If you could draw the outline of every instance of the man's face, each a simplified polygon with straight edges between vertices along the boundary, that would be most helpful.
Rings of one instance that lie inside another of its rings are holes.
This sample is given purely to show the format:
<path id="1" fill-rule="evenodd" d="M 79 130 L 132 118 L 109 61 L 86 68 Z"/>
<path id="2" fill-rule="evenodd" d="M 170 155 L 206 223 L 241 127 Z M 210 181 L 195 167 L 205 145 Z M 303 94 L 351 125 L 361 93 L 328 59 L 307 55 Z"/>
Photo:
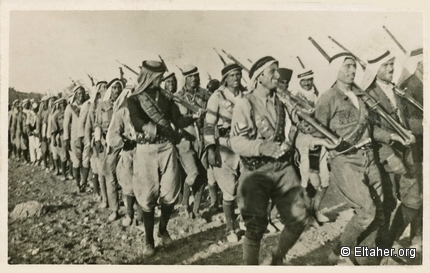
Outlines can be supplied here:
<path id="1" fill-rule="evenodd" d="M 278 67 L 279 66 L 275 63 L 265 69 L 261 75 L 259 75 L 258 80 L 262 86 L 263 85 L 266 88 L 270 90 L 277 88 L 278 84 L 278 80 L 280 76 L 278 70 L 277 72 Z"/>
<path id="2" fill-rule="evenodd" d="M 187 76 L 185 80 L 186 85 L 191 88 L 196 88 L 200 83 L 200 81 L 199 74 L 195 74 L 193 75 Z"/>
<path id="3" fill-rule="evenodd" d="M 111 99 L 112 101 L 116 101 L 117 97 L 118 98 L 122 91 L 123 90 L 121 84 L 119 82 L 115 83 L 112 87 Z"/>
<path id="4" fill-rule="evenodd" d="M 337 81 L 338 79 L 339 81 L 347 84 L 351 84 L 354 82 L 356 71 L 356 64 L 355 60 L 348 58 L 347 58 L 342 65 L 338 73 Z"/>
<path id="5" fill-rule="evenodd" d="M 107 83 L 104 83 L 100 84 L 100 86 L 99 91 L 103 93 L 104 92 L 106 91 L 107 87 Z"/>
<path id="6" fill-rule="evenodd" d="M 80 88 L 76 91 L 75 99 L 78 104 L 82 104 L 84 101 L 85 95 L 85 91 L 82 87 Z"/>
<path id="7" fill-rule="evenodd" d="M 307 79 L 303 79 L 299 81 L 300 85 L 304 90 L 309 91 L 312 89 L 313 83 L 313 78 L 309 78 Z"/>
<path id="8" fill-rule="evenodd" d="M 239 87 L 241 78 L 242 76 L 241 72 L 238 70 L 234 70 L 236 71 L 233 71 L 229 74 L 227 75 L 226 79 L 227 87 L 234 88 L 235 88 Z"/>
<path id="9" fill-rule="evenodd" d="M 28 110 L 30 107 L 30 103 L 27 103 L 24 105 L 24 109 Z"/>
<path id="10" fill-rule="evenodd" d="M 100 86 L 99 91 L 102 97 L 103 97 L 107 89 L 107 83 L 104 83 L 100 84 Z"/>
<path id="11" fill-rule="evenodd" d="M 381 80 L 385 82 L 392 82 L 394 69 L 394 58 L 391 59 L 381 65 L 377 73 L 377 77 Z"/>
<path id="12" fill-rule="evenodd" d="M 66 111 L 65 110 L 66 105 L 66 101 L 62 101 L 58 103 L 59 110 L 62 112 Z"/>
<path id="13" fill-rule="evenodd" d="M 177 81 L 176 77 L 172 77 L 168 79 L 165 82 L 165 87 L 166 91 L 170 92 L 171 93 L 175 93 L 177 89 Z"/>
<path id="14" fill-rule="evenodd" d="M 48 102 L 48 107 L 51 108 L 52 107 L 54 103 L 54 99 L 52 98 L 50 98 Z"/>

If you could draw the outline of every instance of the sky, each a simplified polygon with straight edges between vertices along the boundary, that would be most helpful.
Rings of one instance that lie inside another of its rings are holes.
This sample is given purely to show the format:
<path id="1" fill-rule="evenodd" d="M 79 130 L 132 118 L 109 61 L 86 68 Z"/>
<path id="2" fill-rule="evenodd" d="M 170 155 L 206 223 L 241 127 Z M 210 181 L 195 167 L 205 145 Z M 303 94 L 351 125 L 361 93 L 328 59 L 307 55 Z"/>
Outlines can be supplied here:
<path id="1" fill-rule="evenodd" d="M 308 11 L 292 10 L 270 11 L 153 11 L 11 11 L 9 30 L 9 86 L 23 92 L 58 93 L 71 84 L 70 78 L 90 86 L 86 72 L 90 73 L 96 80 L 109 80 L 119 76 L 119 65 L 115 60 L 126 63 L 137 71 L 143 60 L 158 59 L 158 55 L 162 56 L 170 70 L 176 72 L 181 86 L 183 80 L 177 67 L 192 64 L 199 68 L 202 86 L 206 86 L 208 79 L 207 72 L 213 78 L 220 79 L 223 65 L 213 48 L 223 49 L 238 59 L 247 67 L 253 65 L 248 60 L 255 61 L 264 56 L 270 55 L 279 60 L 280 66 L 294 69 L 293 79 L 301 69 L 300 65 L 296 57 L 299 56 L 307 68 L 311 68 L 316 72 L 314 83 L 324 85 L 324 71 L 329 64 L 310 42 L 307 37 L 313 37 L 331 56 L 342 51 L 326 36 L 331 36 L 363 60 L 369 59 L 386 49 L 390 49 L 398 58 L 397 66 L 400 66 L 403 54 L 381 26 L 386 26 L 402 45 L 405 49 L 409 51 L 423 46 L 423 18 L 421 13 L 414 12 Z M 125 76 L 129 81 L 134 81 L 135 76 L 124 68 Z M 395 70 L 400 74 L 400 67 Z"/>

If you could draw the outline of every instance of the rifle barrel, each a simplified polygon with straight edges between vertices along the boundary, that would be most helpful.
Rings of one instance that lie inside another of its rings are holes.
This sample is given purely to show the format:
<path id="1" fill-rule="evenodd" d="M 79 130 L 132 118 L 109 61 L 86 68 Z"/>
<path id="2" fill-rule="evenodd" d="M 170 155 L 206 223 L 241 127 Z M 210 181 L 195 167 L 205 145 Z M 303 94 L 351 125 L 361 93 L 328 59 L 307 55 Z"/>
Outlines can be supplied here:
<path id="1" fill-rule="evenodd" d="M 311 41 L 311 42 L 323 56 L 329 63 L 331 60 L 331 58 L 319 45 L 312 37 L 307 38 Z"/>
<path id="2" fill-rule="evenodd" d="M 130 67 L 122 63 L 117 60 L 116 59 L 117 62 L 132 72 L 137 75 L 138 75 L 140 74 L 135 71 Z"/>
<path id="3" fill-rule="evenodd" d="M 349 50 L 346 48 L 341 44 L 333 38 L 330 36 L 327 37 L 331 40 L 337 45 L 344 50 L 352 54 L 356 59 L 359 63 L 361 67 L 362 67 L 364 71 L 366 67 L 366 63 L 364 62 Z"/>
<path id="4" fill-rule="evenodd" d="M 305 67 L 299 56 L 297 56 L 297 58 L 303 70 L 304 68 L 305 70 Z"/>
<path id="5" fill-rule="evenodd" d="M 247 72 L 249 73 L 250 70 L 241 63 L 235 58 L 231 55 L 226 52 L 226 51 L 222 49 L 222 52 L 227 55 L 227 57 L 237 64 L 238 65 L 242 67 L 242 69 L 243 69 Z"/>
<path id="6" fill-rule="evenodd" d="M 408 53 L 407 52 L 403 47 L 394 36 L 384 25 L 383 27 L 385 31 L 386 31 L 396 44 L 397 44 L 404 54 Z"/>
<path id="7" fill-rule="evenodd" d="M 226 61 L 224 59 L 219 53 L 216 49 L 217 48 L 213 48 L 216 52 L 223 64 L 226 65 Z"/>

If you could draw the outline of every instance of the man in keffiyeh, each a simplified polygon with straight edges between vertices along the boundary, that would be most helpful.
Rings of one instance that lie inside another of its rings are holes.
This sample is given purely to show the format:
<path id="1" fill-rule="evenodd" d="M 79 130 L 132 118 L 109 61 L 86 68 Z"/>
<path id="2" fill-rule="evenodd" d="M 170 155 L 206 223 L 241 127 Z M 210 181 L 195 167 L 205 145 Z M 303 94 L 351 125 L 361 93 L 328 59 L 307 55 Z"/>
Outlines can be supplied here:
<path id="1" fill-rule="evenodd" d="M 194 123 L 181 130 L 182 138 L 180 142 L 177 146 L 179 153 L 180 161 L 186 174 L 183 190 L 182 208 L 188 212 L 192 219 L 200 217 L 200 205 L 204 188 L 208 180 L 206 152 L 204 153 L 203 137 L 202 133 L 204 120 L 203 117 Z M 192 65 L 187 65 L 181 69 L 185 79 L 185 83 L 182 89 L 174 95 L 177 96 L 189 103 L 202 109 L 205 109 L 210 95 L 208 91 L 200 87 L 200 78 L 198 68 Z M 178 107 L 183 115 L 189 115 L 193 113 L 190 110 L 178 103 Z M 189 200 L 191 189 L 194 196 L 194 202 L 192 212 L 189 204 Z"/>
<path id="2" fill-rule="evenodd" d="M 82 151 L 78 150 L 78 138 L 77 134 L 79 121 L 80 111 L 85 99 L 85 90 L 83 86 L 79 85 L 74 88 L 73 93 L 71 97 L 71 103 L 67 105 L 64 115 L 64 122 L 63 127 L 64 131 L 63 138 L 66 149 L 69 153 L 72 164 L 73 172 L 74 179 L 75 179 L 78 192 L 83 192 L 83 187 L 80 185 L 85 185 L 87 181 L 81 181 L 81 173 L 88 170 L 82 168 Z M 83 177 L 86 177 L 85 173 L 83 173 Z"/>
<path id="3" fill-rule="evenodd" d="M 94 138 L 93 140 L 95 112 L 98 101 L 104 96 L 107 86 L 107 81 L 99 81 L 91 88 L 90 98 L 82 105 L 81 112 L 79 119 L 78 130 L 77 134 L 78 140 L 77 144 L 79 149 L 82 150 L 82 165 L 85 170 L 91 168 L 88 173 L 93 173 L 91 178 L 93 186 L 94 195 L 97 201 L 99 201 L 101 193 L 100 194 L 99 177 L 98 175 L 101 171 L 99 167 L 97 153 L 95 149 Z M 105 195 L 105 200 L 106 202 L 101 204 L 101 207 L 107 207 L 107 198 Z"/>
<path id="4" fill-rule="evenodd" d="M 292 118 L 276 94 L 278 83 L 278 61 L 269 56 L 260 59 L 254 63 L 249 72 L 250 80 L 247 94 L 236 101 L 233 111 L 229 142 L 234 153 L 240 156 L 243 167 L 239 180 L 238 191 L 238 204 L 246 228 L 245 237 L 243 241 L 243 262 L 247 265 L 258 265 L 261 240 L 266 230 L 268 223 L 268 207 L 270 199 L 276 206 L 282 222 L 285 226 L 280 235 L 277 246 L 272 253 L 272 265 L 282 264 L 286 254 L 299 238 L 307 223 L 310 215 L 297 174 L 292 163 L 294 145 L 297 129 L 292 122 Z"/>
<path id="5" fill-rule="evenodd" d="M 161 244 L 166 245 L 170 244 L 172 240 L 167 230 L 167 225 L 178 197 L 180 189 L 178 177 L 178 155 L 175 146 L 175 132 L 171 126 L 171 122 L 177 128 L 183 128 L 193 123 L 201 115 L 189 116 L 183 116 L 174 102 L 162 94 L 160 86 L 165 67 L 160 61 L 144 61 L 133 93 L 127 100 L 127 105 L 136 136 L 137 145 L 134 157 L 133 166 L 139 166 L 133 169 L 133 177 L 132 181 L 133 191 L 137 201 L 142 208 L 145 233 L 145 248 L 143 252 L 143 257 L 150 257 L 155 255 L 154 230 L 155 219 L 154 210 L 159 199 L 161 207 L 161 213 L 158 234 Z"/>
<path id="6" fill-rule="evenodd" d="M 413 154 L 411 148 L 406 146 L 404 142 L 395 142 L 388 144 L 381 143 L 377 149 L 380 163 L 383 167 L 381 171 L 383 186 L 388 189 L 385 193 L 384 203 L 385 215 L 385 219 L 387 228 L 391 221 L 390 217 L 397 204 L 396 197 L 399 196 L 401 204 L 397 210 L 391 225 L 391 240 L 397 241 L 403 233 L 406 228 L 419 214 L 422 204 L 422 185 L 419 179 L 423 170 L 419 167 L 420 162 L 414 162 Z M 394 90 L 393 77 L 395 57 L 389 51 L 385 51 L 374 56 L 368 61 L 362 87 L 372 97 L 377 101 L 392 118 L 405 127 L 407 126 L 405 111 L 407 102 L 397 95 Z M 378 127 L 393 134 L 398 134 L 386 121 L 378 116 L 374 116 L 374 120 Z M 387 247 L 391 247 L 393 242 L 389 241 Z"/>
<path id="7" fill-rule="evenodd" d="M 115 168 L 116 170 L 116 161 L 107 159 L 109 157 L 107 148 L 106 139 L 107 132 L 112 118 L 114 104 L 116 100 L 120 95 L 124 88 L 123 83 L 120 79 L 114 79 L 108 83 L 106 92 L 99 102 L 95 111 L 94 130 L 94 136 L 96 151 L 98 159 L 98 173 L 102 198 L 102 204 L 109 205 L 109 209 L 113 212 L 108 216 L 108 221 L 112 222 L 119 217 L 118 211 L 119 207 L 118 192 L 117 187 L 118 183 L 116 179 Z"/>
<path id="8" fill-rule="evenodd" d="M 222 204 L 227 226 L 226 231 L 226 237 L 229 242 L 237 242 L 238 240 L 234 225 L 235 217 L 234 212 L 238 178 L 239 176 L 239 156 L 234 153 L 231 149 L 229 141 L 229 137 L 231 129 L 231 119 L 233 112 L 233 108 L 236 103 L 242 96 L 243 87 L 241 86 L 242 68 L 236 64 L 232 63 L 225 66 L 222 70 L 222 86 L 212 94 L 207 105 L 207 113 L 205 117 L 204 132 L 205 148 L 208 152 L 208 162 L 210 166 L 208 169 L 208 181 L 211 197 L 211 206 L 216 206 L 217 192 L 215 183 L 216 181 L 223 194 Z M 213 177 L 209 176 L 212 172 Z"/>

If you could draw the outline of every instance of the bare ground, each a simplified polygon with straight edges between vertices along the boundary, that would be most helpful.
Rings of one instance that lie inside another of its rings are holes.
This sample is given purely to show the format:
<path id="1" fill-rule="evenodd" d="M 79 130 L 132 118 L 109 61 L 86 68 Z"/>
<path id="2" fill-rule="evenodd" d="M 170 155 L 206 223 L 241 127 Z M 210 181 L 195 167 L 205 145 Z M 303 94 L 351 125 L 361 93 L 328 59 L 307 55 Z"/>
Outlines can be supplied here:
<path id="1" fill-rule="evenodd" d="M 9 169 L 8 188 L 9 192 L 8 207 L 9 213 L 19 203 L 35 200 L 46 206 L 46 213 L 41 216 L 12 221 L 9 218 L 8 229 L 8 264 L 163 264 L 167 265 L 178 264 L 209 265 L 240 265 L 242 261 L 241 240 L 237 243 L 227 243 L 224 238 L 225 227 L 222 213 L 207 217 L 207 219 L 192 220 L 175 213 L 169 223 L 169 232 L 175 243 L 167 247 L 157 247 L 157 256 L 146 260 L 141 256 L 144 245 L 144 233 L 134 225 L 126 228 L 121 225 L 121 219 L 111 223 L 105 222 L 109 214 L 109 209 L 98 209 L 98 204 L 90 193 L 80 194 L 75 192 L 75 182 L 71 180 L 63 182 L 56 176 L 51 173 L 47 173 L 39 166 L 26 166 L 14 160 L 9 160 Z M 330 187 L 323 204 L 326 215 L 334 221 L 317 228 L 311 226 L 306 229 L 295 246 L 287 253 L 285 265 L 329 265 L 327 257 L 345 225 L 352 215 L 352 211 L 344 207 L 335 187 Z M 263 238 L 260 254 L 261 264 L 270 264 L 271 250 L 276 244 L 279 233 L 272 231 Z M 120 211 L 121 216 L 125 216 L 125 209 L 122 205 Z"/>

